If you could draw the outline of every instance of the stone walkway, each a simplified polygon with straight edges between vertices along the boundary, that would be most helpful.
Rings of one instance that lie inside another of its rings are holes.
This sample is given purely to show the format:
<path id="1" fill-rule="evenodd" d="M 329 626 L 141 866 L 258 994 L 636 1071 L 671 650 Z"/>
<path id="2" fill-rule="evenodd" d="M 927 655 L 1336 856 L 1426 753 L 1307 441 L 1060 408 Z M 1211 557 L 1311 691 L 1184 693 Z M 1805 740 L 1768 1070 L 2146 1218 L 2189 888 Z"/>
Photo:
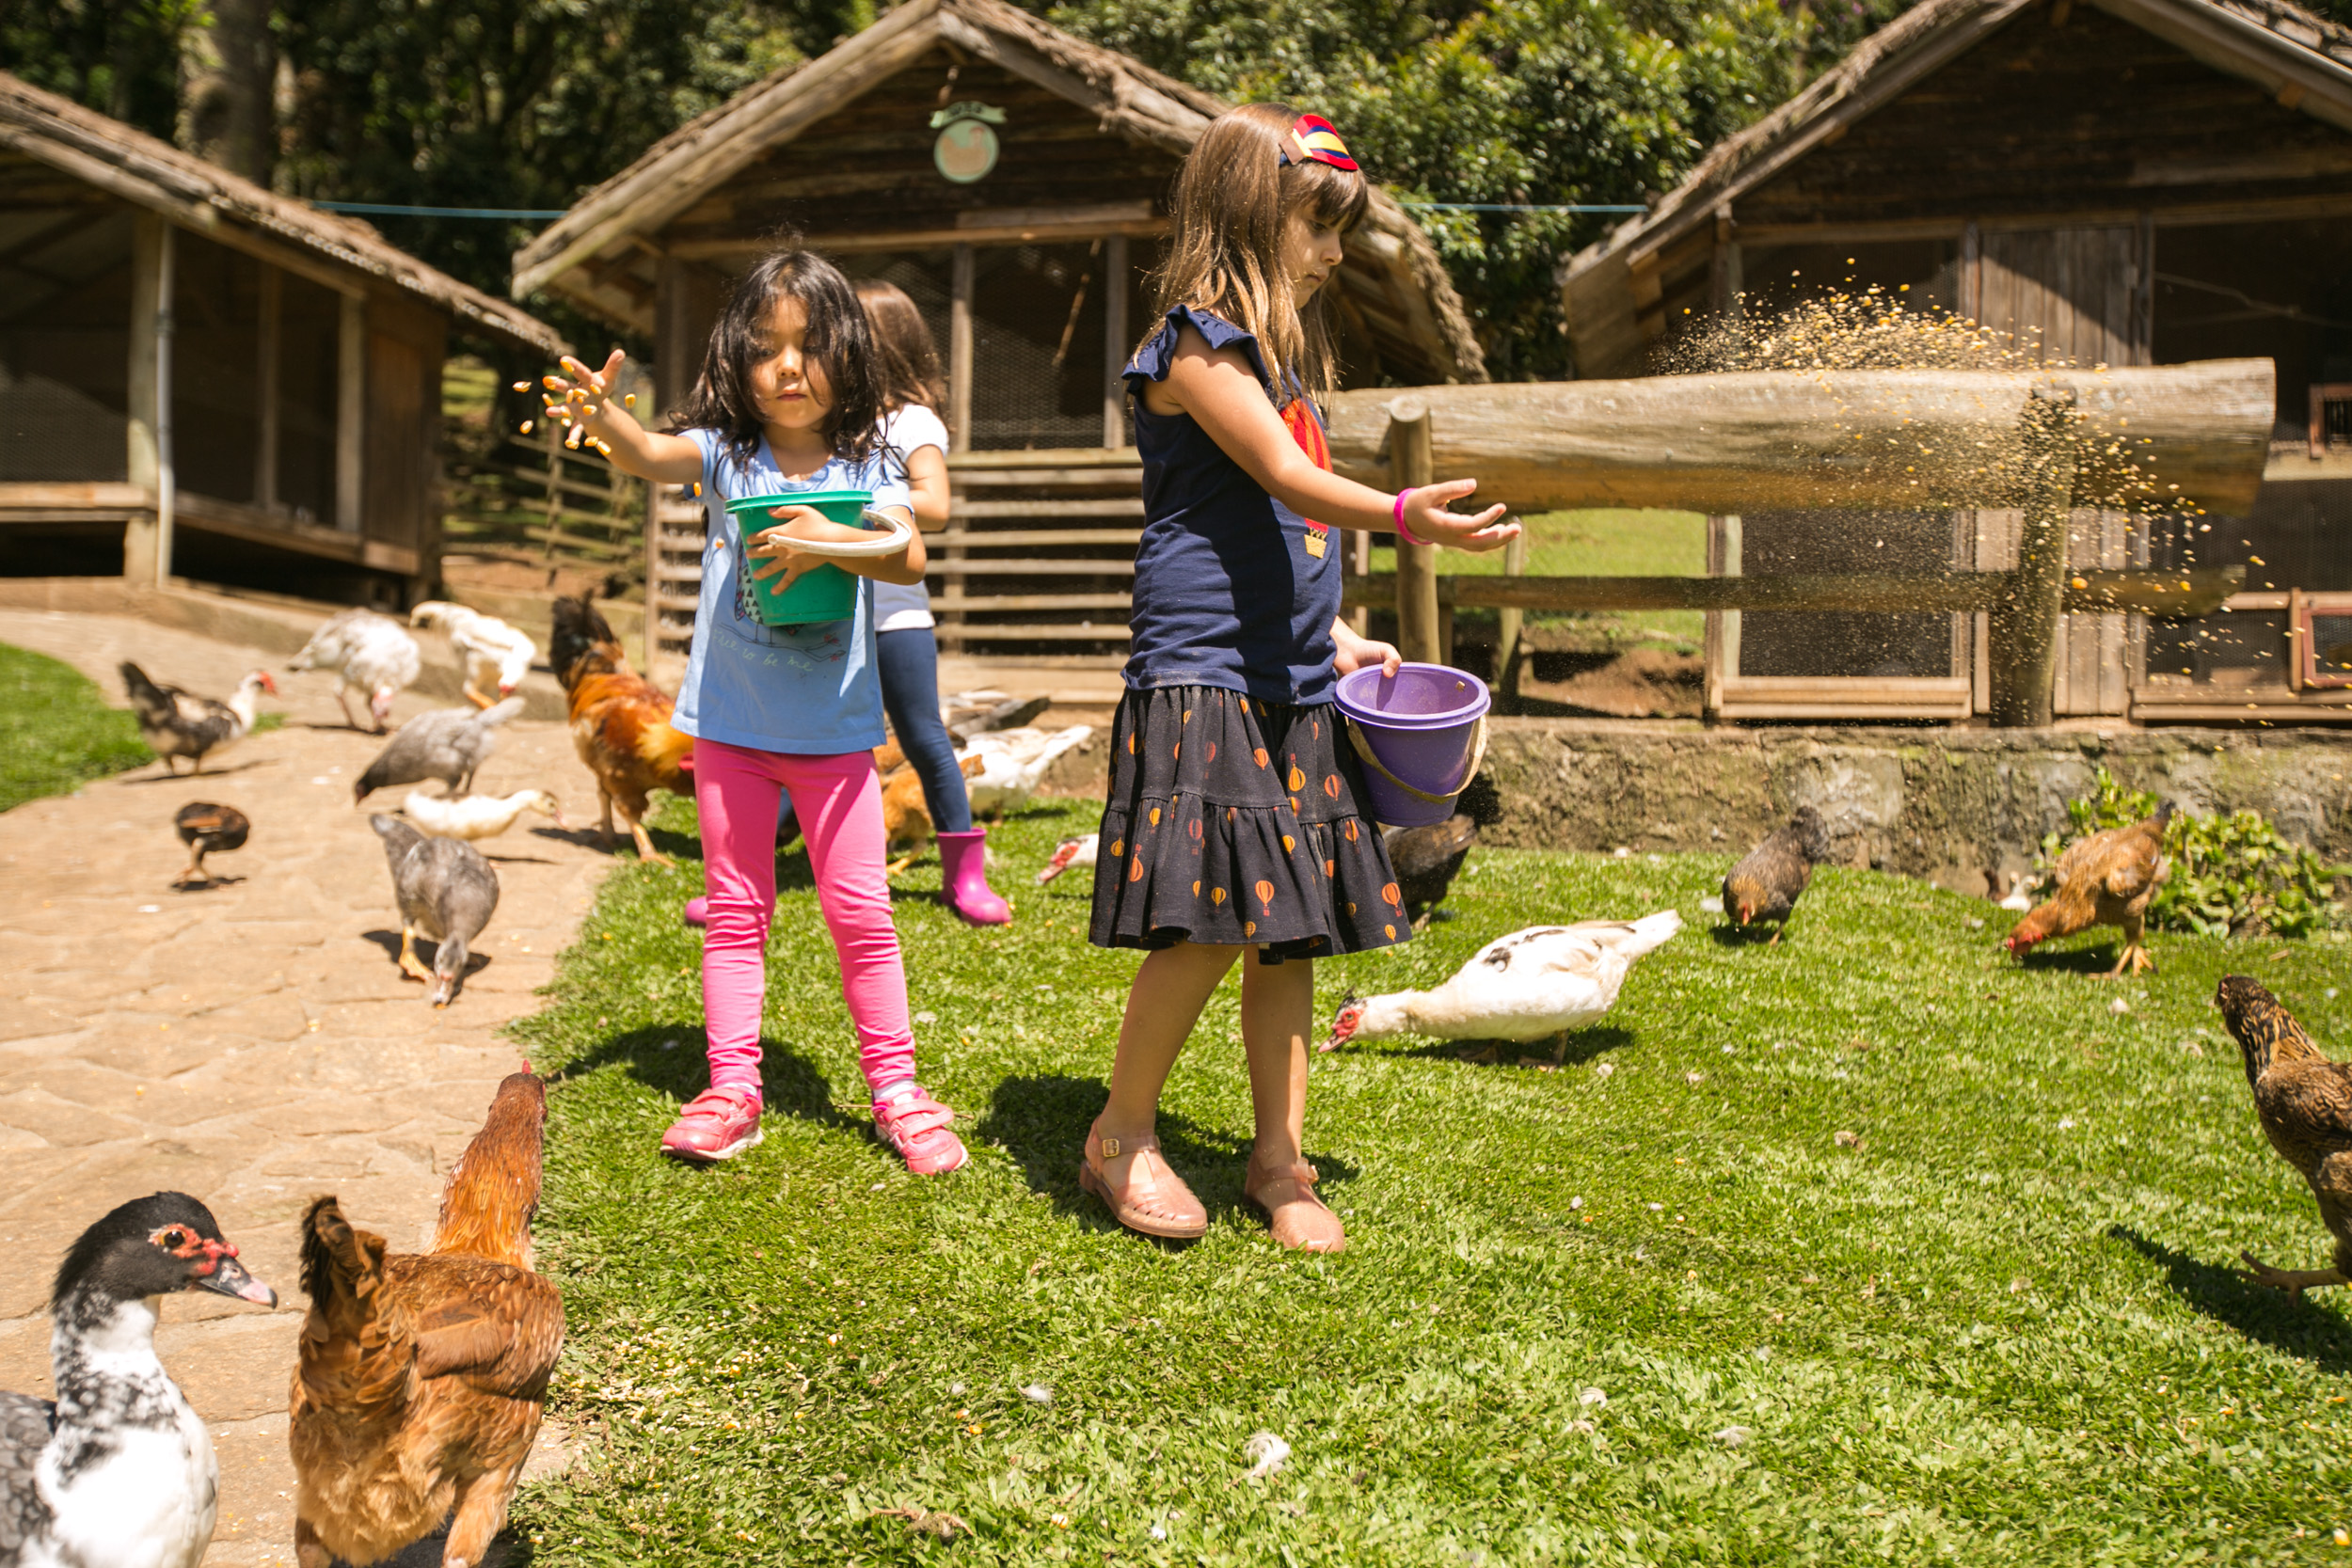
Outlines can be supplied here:
<path id="1" fill-rule="evenodd" d="M 270 1313 L 207 1295 L 171 1298 L 158 1339 L 164 1361 L 216 1434 L 223 1498 L 210 1568 L 293 1561 L 286 1402 L 301 1314 L 294 1223 L 314 1195 L 336 1193 L 353 1220 L 410 1249 L 429 1234 L 443 1174 L 478 1126 L 498 1080 L 519 1063 L 501 1026 L 534 1009 L 611 858 L 536 817 L 481 847 L 499 869 L 502 897 L 480 949 L 489 956 L 448 1010 L 436 1012 L 394 966 L 399 923 L 380 841 L 350 800 L 350 784 L 382 743 L 344 728 L 327 674 L 279 675 L 285 728 L 248 738 L 199 779 L 166 780 L 161 763 L 0 815 L 0 1239 L 20 1265 L 0 1275 L 0 1388 L 49 1393 L 46 1294 L 56 1262 L 74 1234 L 116 1203 L 166 1187 L 204 1199 L 281 1305 Z M 120 702 L 119 659 L 134 658 L 156 680 L 224 696 L 264 655 L 120 618 L 0 610 L 0 641 L 67 660 Z M 595 788 L 560 723 L 516 721 L 480 774 L 477 789 L 552 788 L 574 822 L 594 817 Z M 171 887 L 185 860 L 171 815 L 198 799 L 235 805 L 253 820 L 251 843 L 206 868 L 244 879 L 199 893 Z M 370 810 L 393 811 L 405 788 L 372 797 Z M 404 695 L 396 718 L 437 705 Z M 550 1461 L 563 1451 L 551 1428 L 541 1439 Z"/>

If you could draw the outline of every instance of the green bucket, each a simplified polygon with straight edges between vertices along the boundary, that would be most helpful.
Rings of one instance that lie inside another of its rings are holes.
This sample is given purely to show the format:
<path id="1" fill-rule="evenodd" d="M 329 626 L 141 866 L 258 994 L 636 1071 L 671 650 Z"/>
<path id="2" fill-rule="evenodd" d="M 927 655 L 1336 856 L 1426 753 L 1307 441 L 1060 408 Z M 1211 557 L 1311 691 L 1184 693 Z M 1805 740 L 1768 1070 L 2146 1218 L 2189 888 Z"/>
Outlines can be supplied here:
<path id="1" fill-rule="evenodd" d="M 788 589 L 779 591 L 780 577 L 753 581 L 748 575 L 755 562 L 746 556 L 746 576 L 757 619 L 765 626 L 795 626 L 850 619 L 856 613 L 857 578 L 836 566 L 823 563 L 804 572 Z M 726 503 L 746 539 L 776 522 L 767 514 L 780 507 L 807 505 L 834 523 L 860 528 L 863 512 L 872 501 L 871 492 L 863 490 L 830 490 L 748 497 Z"/>

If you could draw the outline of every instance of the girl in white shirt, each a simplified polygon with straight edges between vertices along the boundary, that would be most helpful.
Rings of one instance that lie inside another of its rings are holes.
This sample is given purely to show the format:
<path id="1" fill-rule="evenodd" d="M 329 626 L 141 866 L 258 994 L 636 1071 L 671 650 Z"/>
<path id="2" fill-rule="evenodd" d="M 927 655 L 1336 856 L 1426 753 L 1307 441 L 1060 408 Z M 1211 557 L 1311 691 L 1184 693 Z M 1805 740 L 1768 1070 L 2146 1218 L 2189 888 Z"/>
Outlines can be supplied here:
<path id="1" fill-rule="evenodd" d="M 974 827 L 961 764 L 940 715 L 936 643 L 926 587 L 875 583 L 873 603 L 883 700 L 895 736 L 921 781 L 940 847 L 944 899 L 958 915 L 976 926 L 1010 922 L 1011 909 L 985 881 L 984 831 Z M 948 522 L 950 499 L 946 456 L 949 436 L 934 407 L 945 401 L 944 377 L 933 339 L 913 300 L 895 284 L 866 278 L 855 286 L 870 323 L 874 371 L 881 390 L 882 441 L 887 459 L 905 479 L 918 528 L 937 531 Z"/>

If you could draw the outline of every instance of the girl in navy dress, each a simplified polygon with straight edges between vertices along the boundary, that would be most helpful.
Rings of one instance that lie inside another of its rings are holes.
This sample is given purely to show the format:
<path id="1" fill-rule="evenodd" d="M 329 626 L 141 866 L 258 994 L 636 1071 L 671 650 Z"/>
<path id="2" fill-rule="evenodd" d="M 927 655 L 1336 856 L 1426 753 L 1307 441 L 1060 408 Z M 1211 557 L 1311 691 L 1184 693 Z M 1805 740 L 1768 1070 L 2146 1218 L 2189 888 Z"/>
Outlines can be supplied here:
<path id="1" fill-rule="evenodd" d="M 1316 1196 L 1302 1148 L 1314 958 L 1396 944 L 1411 935 L 1388 857 L 1362 799 L 1359 764 L 1338 736 L 1332 689 L 1339 674 L 1400 661 L 1396 648 L 1358 637 L 1341 618 L 1339 529 L 1387 531 L 1476 551 L 1498 547 L 1518 532 L 1497 505 L 1472 516 L 1445 509 L 1476 488 L 1464 479 L 1391 496 L 1333 475 L 1316 397 L 1331 390 L 1335 369 L 1318 297 L 1342 261 L 1342 238 L 1368 203 L 1366 182 L 1327 120 L 1261 103 L 1222 115 L 1204 132 L 1177 178 L 1169 259 L 1157 278 L 1159 318 L 1128 366 L 1148 518 L 1136 560 L 1132 651 L 1117 717 L 1089 938 L 1096 945 L 1146 949 L 1126 1007 L 1106 1105 L 1089 1132 L 1079 1178 L 1130 1229 L 1173 1239 L 1204 1233 L 1205 1210 L 1161 1157 L 1153 1129 L 1160 1092 L 1209 995 L 1246 949 L 1241 1017 L 1257 1126 L 1244 1189 L 1283 1246 L 1335 1253 L 1345 1244 L 1341 1222 Z"/>

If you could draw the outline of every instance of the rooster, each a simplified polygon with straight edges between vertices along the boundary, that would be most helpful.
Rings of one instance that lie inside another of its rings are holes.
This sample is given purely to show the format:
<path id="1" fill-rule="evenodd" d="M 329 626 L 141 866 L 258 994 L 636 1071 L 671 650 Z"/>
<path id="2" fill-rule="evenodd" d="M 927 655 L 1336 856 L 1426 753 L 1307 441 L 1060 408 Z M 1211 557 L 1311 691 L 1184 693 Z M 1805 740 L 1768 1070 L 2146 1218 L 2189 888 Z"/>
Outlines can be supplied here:
<path id="1" fill-rule="evenodd" d="M 351 1227 L 332 1196 L 314 1200 L 301 1227 L 302 1281 L 310 1299 L 291 1398 L 290 1447 L 297 1475 L 295 1545 L 300 1568 L 325 1568 L 337 1560 L 365 1568 L 401 1550 L 450 1518 L 443 1568 L 477 1565 L 501 1527 L 541 1421 L 545 1392 L 563 1340 L 564 1311 L 556 1286 L 533 1272 L 530 1226 L 540 1197 L 545 1083 L 527 1069 L 501 1081 L 485 1122 L 447 1179 L 433 1249 L 424 1255 L 389 1254 L 382 1237 Z"/>
<path id="2" fill-rule="evenodd" d="M 2067 848 L 2051 873 L 2055 892 L 2049 899 L 2027 911 L 2003 942 L 2010 953 L 2021 957 L 2040 942 L 2109 925 L 2121 927 L 2125 942 L 2109 977 L 2155 970 L 2143 942 L 2147 905 L 2169 872 L 2161 847 L 2174 807 L 2166 801 L 2155 816 L 2129 825 L 2092 833 Z"/>
<path id="3" fill-rule="evenodd" d="M 549 661 L 567 696 L 571 735 L 580 758 L 597 782 L 605 840 L 613 841 L 612 817 L 616 808 L 635 841 L 642 861 L 673 863 L 656 850 L 643 821 L 652 788 L 686 793 L 681 772 L 690 765 L 693 739 L 672 726 L 673 702 L 633 670 L 606 621 L 586 594 L 555 600 Z"/>
<path id="4" fill-rule="evenodd" d="M 2299 1024 L 2262 984 L 2245 975 L 2226 975 L 2220 981 L 2214 1000 L 2241 1050 L 2259 1120 L 2275 1151 L 2304 1177 L 2317 1202 L 2323 1222 L 2335 1238 L 2334 1269 L 2316 1271 L 2277 1270 L 2242 1252 L 2255 1282 L 2285 1290 L 2295 1296 L 2309 1288 L 2352 1284 L 2352 1066 L 2328 1061 Z"/>
<path id="5" fill-rule="evenodd" d="M 244 677 L 234 694 L 226 702 L 196 695 L 175 686 L 157 685 L 135 662 L 123 661 L 119 668 L 145 741 L 166 761 L 167 771 L 177 775 L 176 757 L 186 756 L 192 760 L 192 773 L 200 773 L 205 755 L 230 747 L 251 731 L 259 692 L 278 693 L 275 681 L 266 671 L 255 670 Z"/>

